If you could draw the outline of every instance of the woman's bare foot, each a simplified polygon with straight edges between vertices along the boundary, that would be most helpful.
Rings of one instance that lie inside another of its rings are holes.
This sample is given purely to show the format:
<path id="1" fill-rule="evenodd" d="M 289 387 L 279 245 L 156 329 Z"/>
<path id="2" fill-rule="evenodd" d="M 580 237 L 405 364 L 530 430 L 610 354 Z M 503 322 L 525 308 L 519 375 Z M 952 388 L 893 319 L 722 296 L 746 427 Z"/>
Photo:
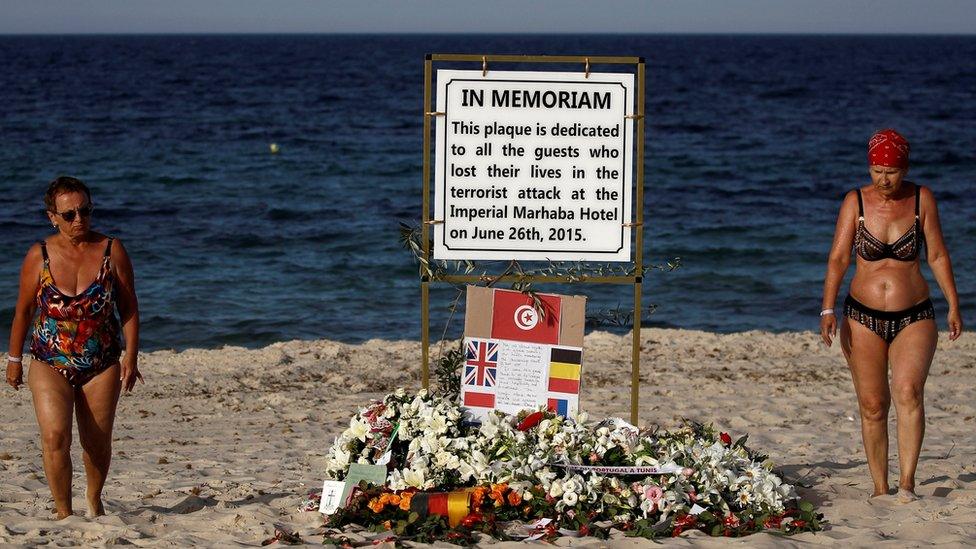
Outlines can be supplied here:
<path id="1" fill-rule="evenodd" d="M 919 496 L 915 493 L 913 489 L 903 488 L 899 488 L 898 493 L 898 501 L 901 503 L 909 503 L 918 500 Z"/>
<path id="2" fill-rule="evenodd" d="M 880 487 L 875 487 L 875 489 L 872 495 L 871 494 L 871 498 L 888 495 L 889 493 L 889 489 L 886 485 L 885 487 L 878 488 Z"/>
<path id="3" fill-rule="evenodd" d="M 60 511 L 55 511 L 56 516 L 58 521 L 65 519 L 73 515 L 73 514 L 72 510 L 68 509 L 70 510 Z"/>
<path id="4" fill-rule="evenodd" d="M 104 507 L 100 497 L 93 498 L 92 500 L 91 496 L 87 496 L 89 512 L 89 516 L 92 517 L 102 516 L 105 515 Z"/>

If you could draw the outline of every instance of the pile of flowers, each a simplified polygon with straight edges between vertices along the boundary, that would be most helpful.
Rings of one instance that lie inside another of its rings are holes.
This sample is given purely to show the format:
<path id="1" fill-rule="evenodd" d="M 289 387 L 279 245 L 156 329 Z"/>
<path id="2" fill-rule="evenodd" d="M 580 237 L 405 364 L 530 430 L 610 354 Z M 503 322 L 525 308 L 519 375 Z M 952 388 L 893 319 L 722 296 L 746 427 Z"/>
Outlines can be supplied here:
<path id="1" fill-rule="evenodd" d="M 390 471 L 386 486 L 393 490 L 412 488 L 427 490 L 437 488 L 469 485 L 481 477 L 487 467 L 486 456 L 478 450 L 478 436 L 464 420 L 464 412 L 452 401 L 432 395 L 425 390 L 415 395 L 409 395 L 401 388 L 364 408 L 351 418 L 349 427 L 337 438 L 331 449 L 326 473 L 329 478 L 339 480 L 344 479 L 350 463 L 375 464 L 388 464 Z"/>
<path id="2" fill-rule="evenodd" d="M 653 537 L 677 535 L 693 528 L 713 535 L 738 536 L 766 530 L 788 533 L 820 530 L 822 518 L 809 502 L 800 502 L 793 488 L 774 473 L 767 458 L 747 448 L 745 436 L 736 441 L 706 425 L 689 423 L 675 430 L 641 430 L 616 417 L 593 423 L 583 414 L 568 419 L 543 410 L 524 412 L 518 416 L 492 415 L 480 425 L 465 423 L 463 410 L 454 402 L 423 391 L 411 396 L 401 389 L 362 409 L 333 444 L 326 469 L 330 479 L 343 480 L 350 463 L 385 464 L 389 470 L 385 487 L 371 487 L 363 483 L 345 508 L 328 517 L 329 527 L 359 524 L 404 540 L 472 542 L 477 531 L 502 539 L 572 535 L 607 537 L 614 528 L 630 536 Z M 462 517 L 446 517 L 415 504 L 431 494 L 464 490 L 468 504 Z"/>

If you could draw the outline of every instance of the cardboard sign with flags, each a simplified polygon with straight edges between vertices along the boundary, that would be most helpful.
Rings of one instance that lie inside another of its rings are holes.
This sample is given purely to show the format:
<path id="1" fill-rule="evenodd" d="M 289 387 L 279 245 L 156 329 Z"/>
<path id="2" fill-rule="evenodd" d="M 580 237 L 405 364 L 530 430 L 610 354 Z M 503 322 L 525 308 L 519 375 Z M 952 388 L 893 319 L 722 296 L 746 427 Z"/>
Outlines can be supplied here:
<path id="1" fill-rule="evenodd" d="M 465 321 L 465 355 L 461 373 L 462 402 L 473 419 L 481 419 L 494 408 L 510 414 L 544 405 L 563 416 L 578 412 L 582 376 L 582 346 L 585 315 L 585 297 L 548 294 L 536 294 L 539 304 L 529 295 L 515 291 L 468 286 Z"/>

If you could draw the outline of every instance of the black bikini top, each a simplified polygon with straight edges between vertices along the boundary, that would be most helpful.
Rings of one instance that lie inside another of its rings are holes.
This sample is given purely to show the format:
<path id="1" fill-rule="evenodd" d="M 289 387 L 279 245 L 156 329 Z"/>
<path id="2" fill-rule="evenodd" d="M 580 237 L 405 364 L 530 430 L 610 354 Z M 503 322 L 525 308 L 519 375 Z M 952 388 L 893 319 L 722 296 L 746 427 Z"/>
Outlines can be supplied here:
<path id="1" fill-rule="evenodd" d="M 903 235 L 894 242 L 890 244 L 880 241 L 867 230 L 864 223 L 864 214 L 862 197 L 860 189 L 857 189 L 859 212 L 858 227 L 856 232 L 854 245 L 858 255 L 866 261 L 876 261 L 889 258 L 901 261 L 912 261 L 918 258 L 924 239 L 924 234 L 921 229 L 919 213 L 920 193 L 920 187 L 915 184 L 915 218 L 912 227 Z"/>

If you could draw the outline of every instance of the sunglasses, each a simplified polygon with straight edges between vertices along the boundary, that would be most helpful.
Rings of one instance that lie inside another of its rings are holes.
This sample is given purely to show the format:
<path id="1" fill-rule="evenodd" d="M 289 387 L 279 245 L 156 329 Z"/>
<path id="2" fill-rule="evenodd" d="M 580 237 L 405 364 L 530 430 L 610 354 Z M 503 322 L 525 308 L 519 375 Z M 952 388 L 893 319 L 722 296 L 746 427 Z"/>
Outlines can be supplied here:
<path id="1" fill-rule="evenodd" d="M 52 212 L 63 218 L 67 222 L 73 222 L 76 216 L 80 216 L 82 218 L 89 218 L 93 210 L 93 205 L 86 205 L 73 210 L 69 210 L 64 212 Z"/>

